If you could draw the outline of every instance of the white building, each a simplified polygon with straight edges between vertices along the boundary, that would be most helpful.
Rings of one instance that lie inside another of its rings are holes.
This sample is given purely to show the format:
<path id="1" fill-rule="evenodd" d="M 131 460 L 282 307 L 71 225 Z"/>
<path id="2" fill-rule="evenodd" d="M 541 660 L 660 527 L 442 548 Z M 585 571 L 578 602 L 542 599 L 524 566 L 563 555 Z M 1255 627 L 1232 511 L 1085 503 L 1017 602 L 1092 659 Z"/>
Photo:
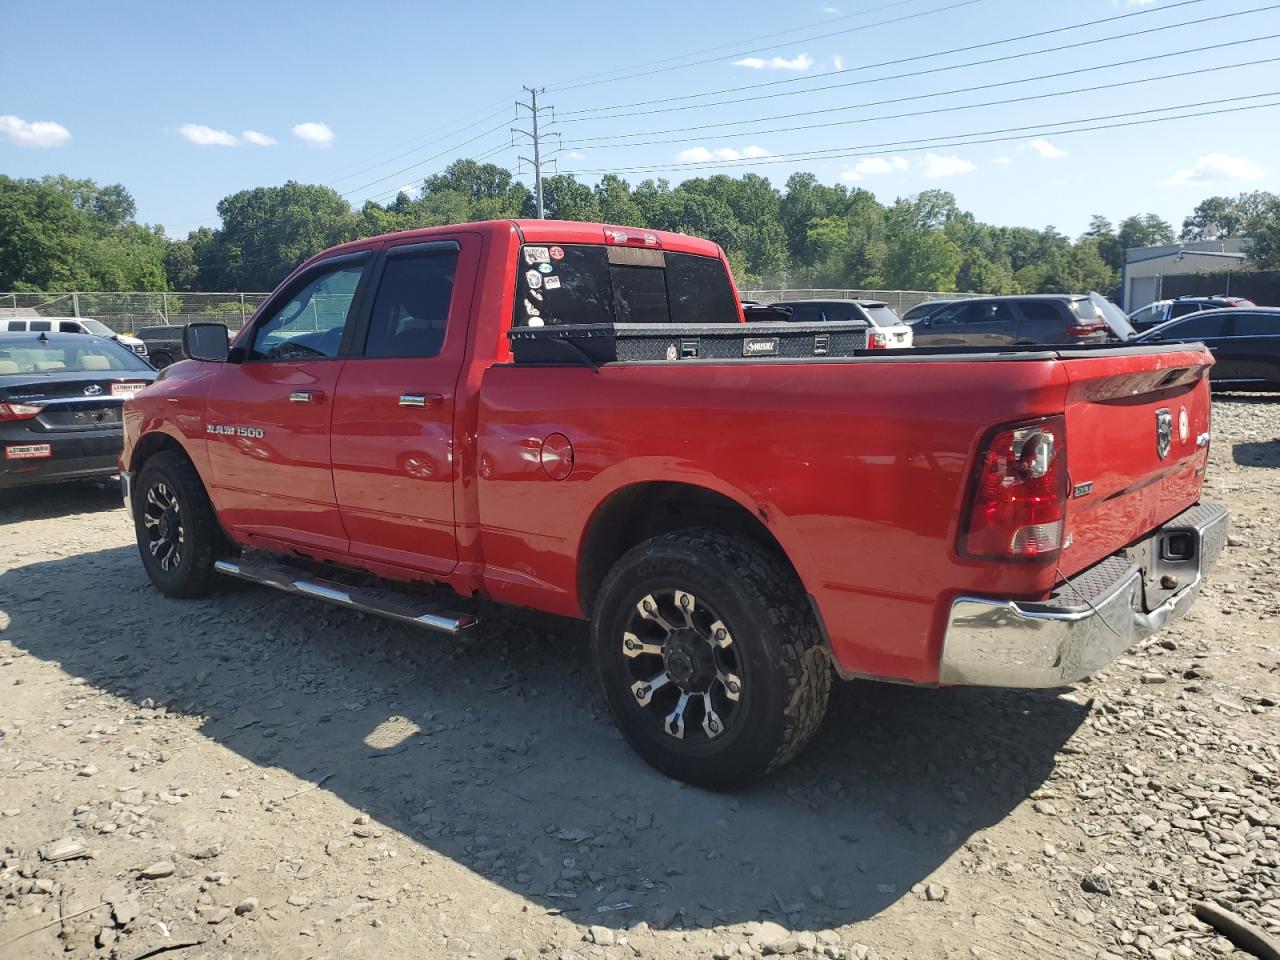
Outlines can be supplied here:
<path id="1" fill-rule="evenodd" d="M 1165 278 L 1192 274 L 1240 272 L 1248 256 L 1243 252 L 1246 241 L 1242 238 L 1228 238 L 1219 240 L 1190 242 L 1170 245 L 1128 249 L 1122 278 L 1123 310 L 1131 312 L 1157 300 L 1166 298 L 1163 292 Z M 1206 292 L 1206 294 L 1229 294 L 1224 276 L 1224 288 Z"/>

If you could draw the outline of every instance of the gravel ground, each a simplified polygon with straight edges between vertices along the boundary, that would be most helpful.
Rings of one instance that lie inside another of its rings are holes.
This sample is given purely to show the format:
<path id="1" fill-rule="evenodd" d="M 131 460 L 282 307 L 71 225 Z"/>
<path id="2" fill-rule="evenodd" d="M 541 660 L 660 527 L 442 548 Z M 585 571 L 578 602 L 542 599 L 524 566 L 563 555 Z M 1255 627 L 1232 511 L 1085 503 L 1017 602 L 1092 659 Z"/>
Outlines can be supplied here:
<path id="1" fill-rule="evenodd" d="M 1246 957 L 1190 914 L 1196 900 L 1214 900 L 1275 935 L 1280 929 L 1280 589 L 1280 397 L 1218 399 L 1209 494 L 1233 510 L 1231 543 L 1192 614 L 1071 691 L 924 690 L 868 683 L 841 685 L 825 728 L 799 762 L 750 792 L 715 796 L 666 780 L 641 764 L 613 731 L 591 680 L 582 625 L 490 609 L 478 640 L 457 645 L 378 620 L 233 582 L 207 601 L 166 601 L 148 585 L 115 493 L 82 486 L 8 495 L 0 512 L 0 957 L 222 958 L 403 957 L 704 958 L 788 952 L 851 958 Z"/>

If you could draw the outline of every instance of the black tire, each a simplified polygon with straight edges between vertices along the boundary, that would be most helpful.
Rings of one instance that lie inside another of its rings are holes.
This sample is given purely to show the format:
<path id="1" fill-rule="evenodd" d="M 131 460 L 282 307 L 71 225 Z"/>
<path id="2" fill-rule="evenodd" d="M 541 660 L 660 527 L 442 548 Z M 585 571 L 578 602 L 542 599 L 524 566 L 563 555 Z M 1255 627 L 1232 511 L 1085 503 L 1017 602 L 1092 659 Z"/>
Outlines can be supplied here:
<path id="1" fill-rule="evenodd" d="M 812 737 L 824 716 L 833 675 L 812 610 L 796 577 L 780 558 L 749 538 L 715 529 L 693 529 L 660 536 L 633 547 L 609 571 L 597 596 L 592 624 L 592 645 L 597 674 L 610 710 L 625 739 L 648 763 L 666 775 L 707 789 L 726 790 L 743 786 L 792 760 Z M 663 652 L 623 653 L 624 644 L 636 651 L 637 629 L 655 620 L 641 611 L 644 599 L 657 598 L 658 607 L 684 617 L 669 631 L 659 623 L 660 644 Z M 712 648 L 713 665 L 696 667 L 694 678 L 671 656 L 684 643 L 700 658 L 699 637 Z M 717 617 L 711 631 L 670 604 L 684 593 L 691 594 L 690 604 L 700 615 Z M 697 686 L 697 671 L 714 673 L 707 694 L 687 692 Z M 717 624 L 727 628 L 731 644 L 722 648 L 708 636 Z M 657 677 L 682 677 L 654 689 L 643 674 L 657 670 Z M 730 704 L 727 676 L 738 684 L 739 696 Z M 666 729 L 678 711 L 678 734 Z M 727 669 L 719 657 L 732 651 L 733 660 Z M 671 713 L 660 716 L 674 696 Z"/>
<path id="2" fill-rule="evenodd" d="M 166 351 L 158 351 L 151 354 L 148 358 L 153 366 L 157 369 L 163 369 L 174 362 L 172 355 Z"/>
<path id="3" fill-rule="evenodd" d="M 152 582 L 162 593 L 174 598 L 188 598 L 206 595 L 213 589 L 214 563 L 225 553 L 227 544 L 199 475 L 189 460 L 176 451 L 163 451 L 147 460 L 133 486 L 131 504 L 139 553 Z M 176 551 L 155 547 L 162 531 L 168 546 L 175 547 L 172 524 L 176 518 Z"/>

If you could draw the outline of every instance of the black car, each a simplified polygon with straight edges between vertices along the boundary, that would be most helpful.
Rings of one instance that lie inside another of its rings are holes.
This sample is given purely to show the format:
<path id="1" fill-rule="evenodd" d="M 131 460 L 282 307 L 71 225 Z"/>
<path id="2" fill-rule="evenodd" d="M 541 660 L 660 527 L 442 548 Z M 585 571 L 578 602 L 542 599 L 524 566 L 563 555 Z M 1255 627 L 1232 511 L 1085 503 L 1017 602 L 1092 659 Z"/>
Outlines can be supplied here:
<path id="1" fill-rule="evenodd" d="M 906 311 L 902 316 L 902 321 L 909 325 L 926 318 L 937 312 L 943 308 L 959 301 L 955 299 L 936 299 L 922 302 Z"/>
<path id="2" fill-rule="evenodd" d="M 1099 343 L 1114 339 L 1128 340 L 1135 332 L 1118 308 L 1108 311 L 1101 310 L 1102 298 L 1095 294 L 1041 294 L 1014 296 L 989 296 L 958 301 L 911 323 L 916 347 L 980 346 L 1001 347 L 1018 345 Z"/>
<path id="3" fill-rule="evenodd" d="M 122 409 L 125 399 L 151 383 L 158 374 L 147 362 L 113 340 L 74 334 L 47 333 L 0 333 L 0 473 L 0 489 L 59 481 L 107 477 L 117 473 L 117 460 L 123 445 Z"/>
<path id="4" fill-rule="evenodd" d="M 182 346 L 184 325 L 160 325 L 142 328 L 135 331 L 135 336 L 146 344 L 150 361 L 157 369 L 162 369 L 174 362 L 186 358 Z"/>
<path id="5" fill-rule="evenodd" d="M 1134 343 L 1158 343 L 1203 342 L 1213 354 L 1216 362 L 1210 372 L 1210 385 L 1220 390 L 1280 391 L 1280 308 L 1242 307 L 1200 312 L 1159 325 L 1135 338 Z"/>

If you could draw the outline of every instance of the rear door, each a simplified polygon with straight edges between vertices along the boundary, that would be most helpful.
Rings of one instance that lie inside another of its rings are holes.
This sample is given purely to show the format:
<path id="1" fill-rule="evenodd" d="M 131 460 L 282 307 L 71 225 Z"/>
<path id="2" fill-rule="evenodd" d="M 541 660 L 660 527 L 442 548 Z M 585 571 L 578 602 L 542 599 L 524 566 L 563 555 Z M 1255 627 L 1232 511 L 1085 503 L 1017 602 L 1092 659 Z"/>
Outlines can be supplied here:
<path id="1" fill-rule="evenodd" d="M 915 325 L 914 346 L 1002 346 L 1014 343 L 1018 325 L 1008 302 L 1001 301 L 977 301 L 953 304 Z"/>
<path id="2" fill-rule="evenodd" d="M 1280 313 L 1256 312 L 1236 312 L 1230 315 L 1230 323 L 1223 338 L 1217 341 L 1215 357 L 1217 361 L 1213 370 L 1213 383 L 1246 389 L 1252 386 L 1273 388 L 1280 383 Z M 1214 314 L 1208 313 L 1203 315 L 1206 319 Z"/>
<path id="3" fill-rule="evenodd" d="M 240 362 L 221 364 L 208 392 L 205 429 L 212 479 L 212 493 L 224 523 L 242 534 L 345 553 L 348 541 L 338 513 L 333 484 L 329 434 L 333 400 L 364 292 L 366 269 L 371 256 L 368 251 L 330 258 L 313 266 L 270 300 L 247 334 L 237 339 Z"/>
<path id="4" fill-rule="evenodd" d="M 436 574 L 448 574 L 457 563 L 457 538 L 454 523 L 454 485 L 459 472 L 454 433 L 458 380 L 463 367 L 473 291 L 479 262 L 481 237 L 462 233 L 455 238 L 389 247 L 377 267 L 368 310 L 339 381 L 333 410 L 332 453 L 335 494 L 352 556 L 405 566 Z"/>

